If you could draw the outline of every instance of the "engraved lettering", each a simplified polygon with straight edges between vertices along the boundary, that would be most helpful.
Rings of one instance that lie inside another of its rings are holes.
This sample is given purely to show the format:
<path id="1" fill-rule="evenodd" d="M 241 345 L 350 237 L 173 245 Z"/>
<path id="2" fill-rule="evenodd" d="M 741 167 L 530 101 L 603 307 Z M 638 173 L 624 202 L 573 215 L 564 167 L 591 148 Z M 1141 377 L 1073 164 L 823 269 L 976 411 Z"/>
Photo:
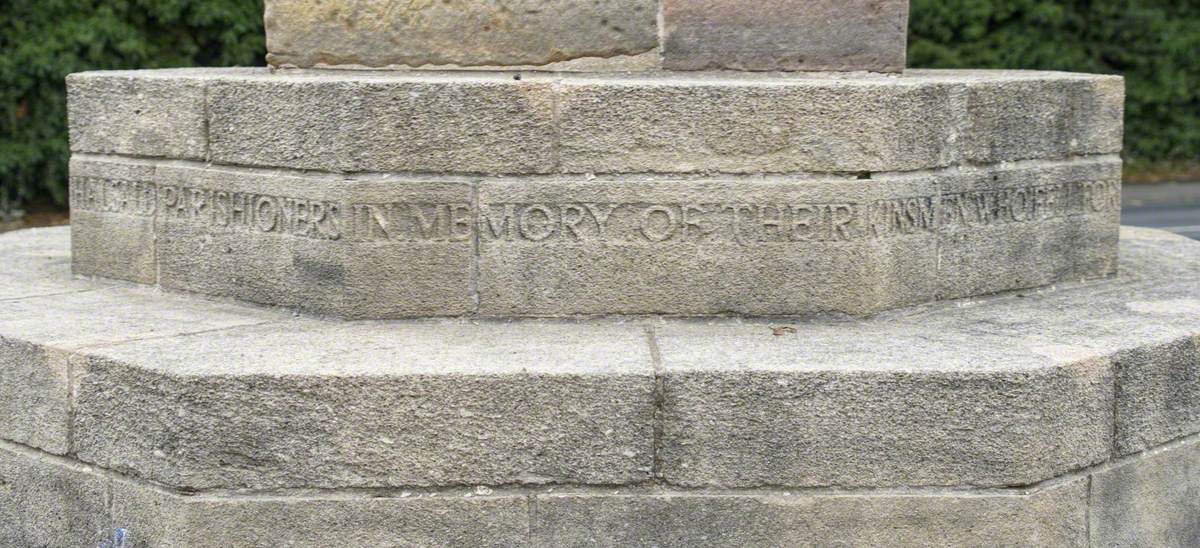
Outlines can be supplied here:
<path id="1" fill-rule="evenodd" d="M 519 217 L 519 230 L 522 237 L 534 241 L 542 241 L 554 235 L 558 227 L 552 210 L 544 205 L 534 204 L 525 208 Z"/>

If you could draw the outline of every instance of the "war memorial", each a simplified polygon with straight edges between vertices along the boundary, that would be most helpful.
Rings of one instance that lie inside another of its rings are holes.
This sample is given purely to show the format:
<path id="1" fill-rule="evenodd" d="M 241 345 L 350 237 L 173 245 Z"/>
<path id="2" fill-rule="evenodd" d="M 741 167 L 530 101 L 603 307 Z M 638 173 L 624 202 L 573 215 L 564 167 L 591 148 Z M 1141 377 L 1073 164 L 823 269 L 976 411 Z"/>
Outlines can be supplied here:
<path id="1" fill-rule="evenodd" d="M 118 532 L 131 546 L 1200 546 L 1200 243 L 1162 232 L 1119 227 L 1124 83 L 1121 77 L 1053 72 L 905 69 L 907 0 L 266 0 L 268 67 L 91 72 L 69 76 L 72 226 L 0 235 L 0 545 L 95 547 Z"/>

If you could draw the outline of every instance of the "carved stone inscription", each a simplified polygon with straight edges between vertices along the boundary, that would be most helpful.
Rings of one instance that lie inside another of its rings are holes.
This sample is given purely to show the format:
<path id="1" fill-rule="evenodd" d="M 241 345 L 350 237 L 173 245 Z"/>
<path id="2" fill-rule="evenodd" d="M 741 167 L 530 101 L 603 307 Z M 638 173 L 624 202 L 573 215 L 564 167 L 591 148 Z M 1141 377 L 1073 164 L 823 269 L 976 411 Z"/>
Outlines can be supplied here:
<path id="1" fill-rule="evenodd" d="M 882 239 L 936 230 L 944 226 L 970 227 L 1038 221 L 1119 209 L 1119 187 L 1116 181 L 1072 182 L 858 202 L 786 203 L 697 202 L 674 203 L 626 202 L 510 203 L 423 203 L 417 202 L 353 203 L 165 185 L 147 182 L 79 176 L 72 180 L 72 208 L 136 216 L 155 216 L 168 222 L 192 223 L 213 230 L 282 235 L 325 240 L 381 241 L 466 242 L 477 236 L 482 241 L 535 242 L 690 243 L 728 243 L 742 245 L 796 242 L 829 242 Z"/>

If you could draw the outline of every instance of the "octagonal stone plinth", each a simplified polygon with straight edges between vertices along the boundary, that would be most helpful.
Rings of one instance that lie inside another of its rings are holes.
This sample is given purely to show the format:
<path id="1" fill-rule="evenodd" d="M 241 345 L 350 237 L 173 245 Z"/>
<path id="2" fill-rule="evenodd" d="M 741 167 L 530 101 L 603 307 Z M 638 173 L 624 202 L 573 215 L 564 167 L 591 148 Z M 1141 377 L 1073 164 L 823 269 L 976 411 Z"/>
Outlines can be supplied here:
<path id="1" fill-rule="evenodd" d="M 1200 428 L 1200 244 L 1157 231 L 1124 232 L 1121 278 L 1044 291 L 907 309 L 864 320 L 625 320 L 477 322 L 463 321 L 337 322 L 70 276 L 65 228 L 0 235 L 0 299 L 0 541 L 6 545 L 91 545 L 121 526 L 143 546 L 214 544 L 229 546 L 435 544 L 560 546 L 592 540 L 611 545 L 789 545 L 842 540 L 851 544 L 933 545 L 1118 546 L 1134 541 L 1186 546 L 1200 530 L 1195 496 Z"/>
<path id="2" fill-rule="evenodd" d="M 416 72 L 372 73 L 200 69 L 79 74 L 70 78 L 74 266 L 75 272 L 352 318 L 432 316 L 551 316 L 621 314 L 723 315 L 871 314 L 899 306 L 1113 275 L 1116 265 L 1123 85 L 1121 78 L 1044 72 L 911 71 L 900 77 L 650 73 L 638 75 Z"/>

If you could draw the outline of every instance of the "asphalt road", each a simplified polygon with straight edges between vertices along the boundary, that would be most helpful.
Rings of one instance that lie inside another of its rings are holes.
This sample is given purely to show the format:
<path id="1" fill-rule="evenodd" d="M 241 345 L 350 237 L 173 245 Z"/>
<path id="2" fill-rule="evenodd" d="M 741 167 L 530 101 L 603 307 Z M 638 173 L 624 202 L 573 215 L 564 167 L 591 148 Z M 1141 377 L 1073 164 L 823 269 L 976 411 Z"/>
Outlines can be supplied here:
<path id="1" fill-rule="evenodd" d="M 1169 183 L 1149 185 L 1128 185 L 1123 190 L 1122 224 L 1165 229 L 1200 241 L 1200 181 L 1191 183 Z"/>

